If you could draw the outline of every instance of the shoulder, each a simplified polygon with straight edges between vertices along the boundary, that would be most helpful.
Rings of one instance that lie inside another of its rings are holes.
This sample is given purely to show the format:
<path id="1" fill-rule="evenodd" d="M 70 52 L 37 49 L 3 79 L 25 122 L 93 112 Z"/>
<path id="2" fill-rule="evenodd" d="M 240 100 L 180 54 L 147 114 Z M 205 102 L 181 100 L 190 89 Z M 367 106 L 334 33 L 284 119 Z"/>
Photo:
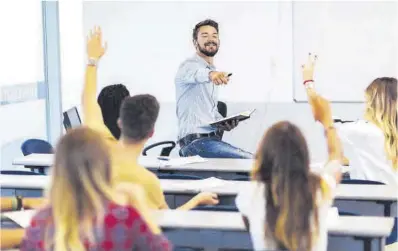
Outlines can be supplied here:
<path id="1" fill-rule="evenodd" d="M 354 134 L 354 133 L 361 134 L 378 134 L 382 133 L 380 128 L 373 124 L 364 120 L 359 120 L 355 122 L 341 123 L 335 123 L 336 127 L 339 131 Z"/>
<path id="2" fill-rule="evenodd" d="M 51 207 L 47 206 L 47 207 L 41 209 L 37 211 L 35 215 L 32 217 L 31 222 L 31 227 L 40 227 L 45 225 L 52 220 L 52 211 Z"/>
<path id="3" fill-rule="evenodd" d="M 198 61 L 197 57 L 193 56 L 191 57 L 190 57 L 186 59 L 179 65 L 179 69 L 183 69 L 184 68 L 193 66 L 198 65 L 200 64 L 199 59 Z"/>
<path id="4" fill-rule="evenodd" d="M 250 181 L 245 187 L 240 190 L 236 198 L 236 205 L 238 209 L 242 214 L 246 215 L 250 214 L 250 212 L 256 208 L 258 204 L 264 205 L 265 203 L 265 185 L 262 183 L 254 181 Z M 264 208 L 264 206 L 261 207 Z"/>

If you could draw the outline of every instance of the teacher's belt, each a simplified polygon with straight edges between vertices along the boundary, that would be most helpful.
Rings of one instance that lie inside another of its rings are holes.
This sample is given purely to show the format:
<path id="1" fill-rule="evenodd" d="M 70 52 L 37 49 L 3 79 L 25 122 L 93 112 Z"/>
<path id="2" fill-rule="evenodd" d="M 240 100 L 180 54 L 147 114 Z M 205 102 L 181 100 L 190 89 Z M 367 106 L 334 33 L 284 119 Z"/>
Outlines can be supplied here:
<path id="1" fill-rule="evenodd" d="M 207 138 L 216 137 L 219 139 L 221 139 L 221 133 L 220 131 L 217 131 L 213 132 L 205 134 L 198 134 L 200 133 L 193 134 L 188 134 L 188 135 L 184 137 L 179 140 L 178 141 L 179 144 L 181 148 L 189 144 L 195 140 L 203 138 Z"/>

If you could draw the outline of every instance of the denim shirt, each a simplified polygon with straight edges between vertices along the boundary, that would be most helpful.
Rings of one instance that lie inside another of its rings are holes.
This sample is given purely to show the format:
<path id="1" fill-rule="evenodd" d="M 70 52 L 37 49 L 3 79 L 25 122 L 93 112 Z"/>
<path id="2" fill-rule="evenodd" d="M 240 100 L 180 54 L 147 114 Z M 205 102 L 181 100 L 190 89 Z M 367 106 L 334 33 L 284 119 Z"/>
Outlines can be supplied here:
<path id="1" fill-rule="evenodd" d="M 216 70 L 215 66 L 207 63 L 203 58 L 196 54 L 192 57 L 187 59 L 180 65 L 175 78 L 176 96 L 177 101 L 176 106 L 176 113 L 178 120 L 179 133 L 178 138 L 180 139 L 189 134 L 196 133 L 209 133 L 215 131 L 215 129 L 209 126 L 209 123 L 222 118 L 217 109 L 218 97 L 218 87 L 209 80 L 209 73 Z"/>

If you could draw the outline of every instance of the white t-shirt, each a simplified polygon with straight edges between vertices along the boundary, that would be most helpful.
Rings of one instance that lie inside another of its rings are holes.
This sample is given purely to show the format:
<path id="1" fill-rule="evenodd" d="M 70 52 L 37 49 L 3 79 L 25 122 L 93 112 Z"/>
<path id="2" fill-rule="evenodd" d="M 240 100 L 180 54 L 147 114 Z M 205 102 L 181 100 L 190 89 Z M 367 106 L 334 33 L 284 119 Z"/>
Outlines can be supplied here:
<path id="1" fill-rule="evenodd" d="M 385 141 L 383 131 L 372 123 L 361 120 L 356 122 L 340 124 L 341 123 L 336 123 L 335 125 L 338 131 L 338 134 L 342 142 L 345 156 L 350 160 L 350 175 L 351 179 L 369 180 L 382 182 L 386 184 L 398 186 L 398 172 L 393 169 L 391 160 L 389 160 L 385 151 L 384 143 Z"/>
<path id="2" fill-rule="evenodd" d="M 252 181 L 250 186 L 248 186 L 246 190 L 241 190 L 236 198 L 236 205 L 239 211 L 248 219 L 252 243 L 255 250 L 277 249 L 276 242 L 271 239 L 265 239 L 265 224 L 266 215 L 265 186 L 263 183 Z M 336 161 L 331 161 L 323 169 L 322 174 L 322 178 L 328 186 L 331 196 L 327 198 L 323 198 L 321 188 L 317 193 L 318 217 L 318 221 L 319 225 L 318 230 L 319 231 L 317 240 L 315 240 L 312 251 L 327 251 L 327 241 L 328 237 L 327 232 L 327 224 L 328 212 L 332 205 L 336 186 L 336 181 L 334 175 L 334 171 L 337 167 L 341 169 L 341 165 Z M 311 222 L 315 221 L 312 217 Z"/>

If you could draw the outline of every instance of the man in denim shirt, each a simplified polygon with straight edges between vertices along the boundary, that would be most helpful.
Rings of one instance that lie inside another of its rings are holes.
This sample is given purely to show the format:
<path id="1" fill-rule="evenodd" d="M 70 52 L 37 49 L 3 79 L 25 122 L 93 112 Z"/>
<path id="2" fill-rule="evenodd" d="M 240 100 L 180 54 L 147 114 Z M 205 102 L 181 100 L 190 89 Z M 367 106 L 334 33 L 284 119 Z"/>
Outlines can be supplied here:
<path id="1" fill-rule="evenodd" d="M 209 126 L 209 122 L 224 118 L 218 112 L 217 108 L 218 98 L 218 89 L 220 85 L 227 85 L 229 80 L 228 73 L 218 71 L 213 63 L 213 58 L 216 54 L 219 48 L 218 25 L 214 20 L 206 20 L 197 24 L 193 31 L 193 40 L 196 50 L 196 54 L 182 63 L 179 68 L 175 79 L 177 103 L 177 113 L 179 128 L 178 142 L 181 148 L 180 155 L 187 156 L 198 155 L 202 157 L 213 158 L 253 158 L 252 154 L 235 147 L 221 140 L 222 131 L 229 131 L 237 126 L 238 121 L 223 125 L 216 129 Z"/>

